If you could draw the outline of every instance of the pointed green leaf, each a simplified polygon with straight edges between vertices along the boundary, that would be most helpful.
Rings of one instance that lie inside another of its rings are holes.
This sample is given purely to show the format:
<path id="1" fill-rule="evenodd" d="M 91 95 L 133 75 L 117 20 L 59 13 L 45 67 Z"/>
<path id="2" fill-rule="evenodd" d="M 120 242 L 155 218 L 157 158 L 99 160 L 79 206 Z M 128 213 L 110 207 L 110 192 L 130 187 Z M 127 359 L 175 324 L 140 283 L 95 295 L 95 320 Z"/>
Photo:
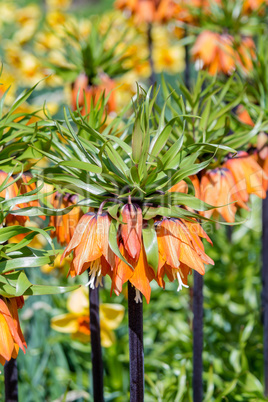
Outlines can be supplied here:
<path id="1" fill-rule="evenodd" d="M 159 258 L 158 249 L 157 237 L 156 232 L 154 227 L 154 223 L 153 219 L 152 219 L 148 221 L 148 227 L 143 229 L 142 228 L 143 243 L 144 245 L 147 258 L 147 261 L 150 267 L 152 267 L 155 273 L 156 274 L 157 274 L 158 268 L 158 262 Z"/>

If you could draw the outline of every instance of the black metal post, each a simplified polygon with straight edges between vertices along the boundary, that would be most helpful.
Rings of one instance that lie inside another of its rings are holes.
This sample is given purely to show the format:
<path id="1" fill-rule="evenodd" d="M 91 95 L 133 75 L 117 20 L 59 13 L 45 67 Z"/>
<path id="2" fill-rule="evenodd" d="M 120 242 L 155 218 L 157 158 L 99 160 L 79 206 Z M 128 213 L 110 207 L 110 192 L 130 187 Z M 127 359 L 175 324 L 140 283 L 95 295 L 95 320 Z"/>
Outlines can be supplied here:
<path id="1" fill-rule="evenodd" d="M 184 77 L 185 85 L 188 90 L 190 90 L 190 58 L 189 45 L 186 45 L 185 48 L 185 68 Z M 187 36 L 187 28 L 185 28 L 185 39 Z"/>
<path id="2" fill-rule="evenodd" d="M 193 402 L 202 402 L 203 394 L 203 382 L 202 378 L 203 364 L 202 358 L 203 344 L 203 276 L 198 273 L 199 272 L 194 271 L 194 282 L 193 305 L 193 312 L 194 316 L 193 321 Z"/>
<path id="3" fill-rule="evenodd" d="M 194 280 L 193 303 L 193 315 L 194 313 L 193 322 L 193 402 L 202 402 L 203 394 L 203 378 L 202 374 L 203 370 L 203 361 L 202 357 L 203 347 L 203 276 L 198 273 L 199 272 L 194 271 Z M 189 45 L 186 45 L 185 50 L 185 64 L 186 62 L 184 80 L 185 78 L 185 85 L 189 91 L 190 89 L 190 58 Z M 185 31 L 185 38 L 187 35 L 187 28 Z"/>
<path id="4" fill-rule="evenodd" d="M 18 400 L 18 376 L 17 363 L 16 359 L 11 358 L 11 360 L 5 363 L 4 369 L 5 385 L 5 402 L 17 402 Z"/>
<path id="5" fill-rule="evenodd" d="M 262 298 L 263 309 L 264 327 L 264 340 L 263 338 L 264 346 L 264 394 L 267 398 L 268 394 L 268 192 L 265 200 L 263 200 L 262 209 L 262 279 L 263 283 Z"/>
<path id="6" fill-rule="evenodd" d="M 128 281 L 128 308 L 129 330 L 129 353 L 130 383 L 130 402 L 144 402 L 144 362 L 143 339 L 143 302 L 136 303 L 135 299 L 136 293 L 136 289 Z"/>
<path id="7" fill-rule="evenodd" d="M 100 332 L 99 304 L 99 287 L 94 289 L 89 289 L 89 295 L 90 305 L 89 309 L 90 319 L 91 345 L 92 372 L 93 380 L 93 388 L 94 402 L 104 402 L 103 381 L 103 367 L 102 354 Z"/>
<path id="8" fill-rule="evenodd" d="M 152 25 L 150 22 L 148 25 L 147 35 L 148 41 L 149 59 L 150 66 L 151 70 L 150 81 L 150 85 L 154 85 L 156 82 L 156 76 L 154 68 L 154 64 L 152 54 L 153 47 L 152 32 Z"/>

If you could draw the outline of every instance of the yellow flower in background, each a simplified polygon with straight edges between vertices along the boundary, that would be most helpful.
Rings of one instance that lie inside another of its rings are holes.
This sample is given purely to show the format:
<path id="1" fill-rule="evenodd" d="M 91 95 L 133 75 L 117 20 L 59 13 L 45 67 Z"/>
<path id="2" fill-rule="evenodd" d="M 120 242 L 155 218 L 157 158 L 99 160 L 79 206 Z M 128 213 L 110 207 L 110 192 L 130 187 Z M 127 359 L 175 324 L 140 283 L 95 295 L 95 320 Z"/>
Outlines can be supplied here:
<path id="1" fill-rule="evenodd" d="M 41 15 L 41 10 L 36 4 L 32 4 L 22 8 L 18 8 L 15 13 L 15 21 L 20 27 L 15 34 L 14 39 L 17 43 L 23 44 L 30 40 L 33 36 L 38 27 Z"/>
<path id="2" fill-rule="evenodd" d="M 65 66 L 69 68 L 73 67 L 74 68 L 75 66 L 67 61 L 63 54 L 58 50 L 55 49 L 50 52 L 49 51 L 48 60 L 49 62 L 54 64 L 60 67 L 64 67 Z"/>
<path id="3" fill-rule="evenodd" d="M 11 67 L 17 70 L 16 73 L 17 83 L 23 85 L 24 87 L 27 82 L 27 86 L 31 86 L 35 84 L 45 76 L 42 73 L 42 66 L 40 60 L 35 56 L 31 53 L 23 50 L 18 46 L 9 41 L 5 42 L 5 57 L 7 61 Z"/>
<path id="4" fill-rule="evenodd" d="M 47 243 L 46 239 L 41 234 L 37 234 L 33 239 L 28 245 L 28 247 L 36 248 L 37 249 L 41 249 L 45 247 Z M 9 243 L 19 243 L 26 235 L 30 233 L 29 231 L 28 233 L 20 234 L 11 238 L 9 241 Z M 32 221 L 26 221 L 24 225 L 26 227 L 31 227 L 38 228 L 39 226 L 36 222 Z"/>
<path id="5" fill-rule="evenodd" d="M 12 67 L 16 69 L 19 69 L 21 64 L 21 55 L 23 52 L 20 46 L 11 41 L 7 40 L 4 43 L 5 57 L 5 61 Z"/>
<path id="6" fill-rule="evenodd" d="M 43 52 L 54 49 L 60 49 L 62 45 L 62 41 L 61 40 L 53 31 L 50 31 L 46 30 L 48 31 L 43 31 L 39 32 L 36 36 L 35 45 L 36 50 L 39 51 Z"/>
<path id="7" fill-rule="evenodd" d="M 78 21 L 77 22 L 77 30 L 80 39 L 85 39 L 90 35 L 91 29 L 92 28 L 91 21 L 87 19 L 82 19 Z"/>
<path id="8" fill-rule="evenodd" d="M 155 70 L 157 73 L 166 72 L 173 74 L 183 71 L 185 68 L 185 52 L 184 47 L 170 43 L 173 36 L 171 32 L 165 27 L 156 25 L 152 31 L 153 49 L 152 53 L 154 65 Z"/>
<path id="9" fill-rule="evenodd" d="M 168 46 L 169 44 L 170 38 L 170 34 L 166 27 L 164 27 L 160 25 L 155 25 L 152 30 L 152 37 L 153 45 L 156 46 L 161 47 Z"/>
<path id="10" fill-rule="evenodd" d="M 63 13 L 58 10 L 52 10 L 54 11 L 49 11 L 46 15 L 46 21 L 49 26 L 57 30 L 57 29 L 61 31 L 65 29 L 62 27 L 64 27 L 68 18 L 66 14 Z"/>
<path id="11" fill-rule="evenodd" d="M 40 60 L 32 54 L 27 52 L 26 54 L 26 52 L 22 54 L 20 69 L 21 74 L 22 74 L 21 78 L 22 82 L 25 78 L 27 81 L 27 85 L 31 86 L 35 84 L 43 78 L 43 75 L 41 70 L 42 66 Z"/>
<path id="12" fill-rule="evenodd" d="M 14 4 L 11 3 L 13 2 L 2 2 L 4 3 L 0 3 L 0 23 L 10 23 L 14 22 L 15 18 L 15 14 L 16 8 Z"/>
<path id="13" fill-rule="evenodd" d="M 131 101 L 132 96 L 134 96 L 136 92 L 136 82 L 138 82 L 139 78 L 136 73 L 137 72 L 131 71 L 129 71 L 121 77 L 117 79 L 116 80 L 116 90 L 115 92 L 117 109 L 120 110 L 127 104 Z"/>
<path id="14" fill-rule="evenodd" d="M 67 9 L 71 6 L 72 2 L 72 0 L 46 0 L 46 4 L 48 8 L 53 9 Z"/>
<path id="15" fill-rule="evenodd" d="M 99 24 L 99 30 L 100 34 L 104 35 L 111 26 L 112 23 L 112 29 L 118 29 L 119 25 L 122 29 L 122 26 L 126 26 L 128 24 L 128 20 L 124 18 L 121 12 L 114 10 L 113 10 L 102 15 Z"/>
<path id="16" fill-rule="evenodd" d="M 88 289 L 85 287 L 81 287 L 70 294 L 67 301 L 67 305 L 68 313 L 52 318 L 51 323 L 51 327 L 58 332 L 71 334 L 71 337 L 82 342 L 89 342 L 90 338 L 89 304 Z M 103 347 L 109 347 L 116 342 L 115 335 L 113 331 L 118 328 L 123 319 L 125 310 L 123 306 L 119 304 L 108 304 L 100 304 L 100 313 L 101 343 Z"/>
<path id="17" fill-rule="evenodd" d="M 5 99 L 5 103 L 6 105 L 10 105 L 15 99 L 16 95 L 17 85 L 16 79 L 14 74 L 9 71 L 7 73 L 7 69 L 5 64 L 0 78 L 0 96 L 2 96 L 8 89 L 8 92 Z"/>
<path id="18" fill-rule="evenodd" d="M 41 15 L 41 11 L 39 7 L 35 4 L 31 4 L 27 6 L 22 8 L 18 8 L 16 9 L 15 18 L 16 22 L 21 26 L 25 26 L 34 23 L 37 27 L 38 21 Z"/>
<path id="19" fill-rule="evenodd" d="M 69 257 L 64 258 L 62 262 L 61 261 L 62 252 L 58 254 L 53 263 L 54 264 L 46 264 L 41 267 L 41 271 L 46 274 L 48 274 L 55 270 L 67 272 L 69 270 L 72 257 L 68 256 Z"/>
<path id="20" fill-rule="evenodd" d="M 185 68 L 185 52 L 184 48 L 180 46 L 160 47 L 153 47 L 153 58 L 155 70 L 157 73 L 166 72 L 173 74 L 183 71 Z"/>

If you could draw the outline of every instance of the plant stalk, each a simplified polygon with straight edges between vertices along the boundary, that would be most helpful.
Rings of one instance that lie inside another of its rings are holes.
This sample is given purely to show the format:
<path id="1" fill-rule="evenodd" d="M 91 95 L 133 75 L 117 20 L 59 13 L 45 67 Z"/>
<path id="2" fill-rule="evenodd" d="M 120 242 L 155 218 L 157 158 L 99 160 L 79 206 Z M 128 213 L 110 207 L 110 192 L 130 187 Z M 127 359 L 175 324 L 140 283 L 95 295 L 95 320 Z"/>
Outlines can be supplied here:
<path id="1" fill-rule="evenodd" d="M 152 31 L 152 25 L 150 22 L 148 25 L 147 36 L 148 44 L 149 56 L 149 60 L 151 71 L 150 80 L 149 78 L 150 84 L 150 86 L 153 86 L 156 82 L 156 74 L 155 74 L 153 58 L 152 53 L 153 48 Z"/>
<path id="2" fill-rule="evenodd" d="M 190 90 L 190 58 L 189 45 L 186 45 L 185 48 L 185 66 L 184 77 L 185 85 L 188 90 Z M 186 39 L 187 35 L 187 28 L 185 28 L 185 32 L 184 36 Z"/>
<path id="3" fill-rule="evenodd" d="M 91 344 L 92 375 L 93 379 L 93 388 L 94 402 L 104 402 L 103 377 L 103 367 L 102 354 L 100 332 L 99 304 L 99 288 L 95 287 L 94 289 L 89 288 L 89 298 L 90 304 L 89 308 L 90 320 Z"/>
<path id="4" fill-rule="evenodd" d="M 263 316 L 264 322 L 264 340 L 263 338 L 264 346 L 264 396 L 267 397 L 268 395 L 268 191 L 265 199 L 263 200 L 262 207 L 262 283 L 263 281 L 262 298 Z"/>
<path id="5" fill-rule="evenodd" d="M 18 379 L 17 360 L 12 358 L 11 359 L 11 360 L 5 363 L 4 369 L 5 387 L 5 402 L 18 402 Z"/>
<path id="6" fill-rule="evenodd" d="M 136 289 L 128 281 L 128 308 L 129 330 L 129 357 L 130 379 L 130 402 L 144 402 L 144 362 L 143 339 L 143 302 L 136 303 L 135 299 L 136 293 Z"/>
<path id="7" fill-rule="evenodd" d="M 203 382 L 202 378 L 203 364 L 202 356 L 203 346 L 203 277 L 196 271 L 194 271 L 194 282 L 193 305 L 193 312 L 194 316 L 193 321 L 193 402 L 202 402 L 203 396 Z"/>

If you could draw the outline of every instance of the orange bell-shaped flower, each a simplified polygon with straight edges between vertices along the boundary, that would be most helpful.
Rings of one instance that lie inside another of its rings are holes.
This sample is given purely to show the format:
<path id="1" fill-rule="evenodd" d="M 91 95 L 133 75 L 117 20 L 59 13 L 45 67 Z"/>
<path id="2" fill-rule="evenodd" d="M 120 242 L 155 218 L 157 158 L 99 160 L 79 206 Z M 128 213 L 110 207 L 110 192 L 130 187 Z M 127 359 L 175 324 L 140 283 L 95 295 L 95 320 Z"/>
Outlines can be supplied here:
<path id="1" fill-rule="evenodd" d="M 213 260 L 205 254 L 204 247 L 200 238 L 206 238 L 210 243 L 211 241 L 202 228 L 197 222 L 190 222 L 181 219 L 165 218 L 161 221 L 156 223 L 157 227 L 156 229 L 159 253 L 159 261 L 157 277 L 160 286 L 164 288 L 165 284 L 163 279 L 166 274 L 170 281 L 178 280 L 179 284 L 178 291 L 184 286 L 187 286 L 187 277 L 191 270 L 194 269 L 203 275 L 205 272 L 204 264 L 214 264 Z"/>
<path id="2" fill-rule="evenodd" d="M 206 30 L 199 35 L 193 48 L 192 53 L 194 60 L 202 62 L 202 68 L 207 69 L 211 75 L 214 75 L 221 72 L 225 74 L 231 74 L 235 68 L 235 53 L 233 48 L 232 37 L 228 35 L 222 35 Z"/>
<path id="3" fill-rule="evenodd" d="M 177 7 L 176 1 L 171 0 L 116 0 L 115 5 L 116 8 L 130 12 L 134 16 L 136 24 L 145 22 L 146 23 L 160 22 L 161 23 L 169 20 L 174 17 Z"/>
<path id="4" fill-rule="evenodd" d="M 216 169 L 206 171 L 202 176 L 200 186 L 201 196 L 201 200 L 211 205 L 218 207 L 218 208 L 202 212 L 199 213 L 206 218 L 210 218 L 212 214 L 216 215 L 220 214 L 227 222 L 231 223 L 235 221 L 235 214 L 237 210 L 237 206 L 248 210 L 246 203 L 248 200 L 248 194 L 242 191 L 242 189 L 237 187 L 235 180 L 231 172 L 226 168 L 218 168 Z"/>
<path id="5" fill-rule="evenodd" d="M 265 185 L 264 181 L 265 177 L 265 173 L 261 167 L 248 153 L 244 151 L 240 151 L 237 156 L 229 159 L 225 162 L 225 167 L 229 169 L 232 173 L 238 188 L 240 192 L 250 194 L 254 194 L 261 198 L 265 198 L 266 196 Z"/>
<path id="6" fill-rule="evenodd" d="M 8 361 L 12 358 L 16 358 L 20 348 L 25 354 L 25 349 L 27 346 L 21 330 L 17 310 L 23 306 L 23 297 L 7 298 L 0 296 L 0 364 L 4 365 L 6 361 Z"/>
<path id="7" fill-rule="evenodd" d="M 119 246 L 119 249 L 122 255 L 125 259 L 133 268 L 133 269 L 127 264 L 122 260 L 116 257 L 116 262 L 115 267 L 113 271 L 112 278 L 112 287 L 111 291 L 114 290 L 115 294 L 118 295 L 122 292 L 122 285 L 128 281 L 136 288 L 136 300 L 137 302 L 141 301 L 139 291 L 143 294 L 148 304 L 150 300 L 151 290 L 150 283 L 155 277 L 154 271 L 148 264 L 143 244 L 142 243 L 138 259 L 131 258 L 124 246 L 122 242 Z"/>
<path id="8" fill-rule="evenodd" d="M 52 216 L 50 218 L 50 225 L 55 226 L 55 231 L 51 231 L 51 238 L 57 238 L 58 243 L 62 245 L 66 245 L 70 242 L 73 235 L 76 227 L 82 215 L 82 210 L 78 207 L 74 207 L 70 212 L 64 215 Z M 78 199 L 78 195 L 67 194 L 63 195 L 55 191 L 51 198 L 51 203 L 55 209 L 63 209 L 68 207 L 77 203 Z"/>
<path id="9" fill-rule="evenodd" d="M 115 256 L 110 247 L 108 239 L 111 219 L 106 212 L 96 214 L 96 213 L 89 212 L 82 216 L 76 228 L 72 238 L 69 244 L 62 255 L 62 260 L 73 251 L 74 258 L 71 264 L 69 273 L 72 277 L 81 274 L 90 267 L 90 286 L 94 288 L 95 277 L 97 280 L 96 286 L 103 284 L 101 280 L 108 272 L 109 275 L 115 264 Z"/>
<path id="10" fill-rule="evenodd" d="M 90 84 L 88 77 L 84 74 L 80 74 L 76 80 L 73 86 L 72 93 L 72 109 L 75 110 L 77 109 L 77 103 L 80 108 L 82 108 L 81 113 L 82 115 L 86 115 L 90 112 L 91 104 L 92 100 L 94 105 L 96 105 L 100 97 L 104 92 L 106 97 L 109 93 L 109 98 L 107 104 L 107 111 L 108 113 L 112 112 L 116 110 L 116 106 L 115 87 L 115 82 L 104 73 L 100 75 L 100 84 L 96 85 Z M 86 99 L 87 107 L 85 101 Z"/>
<path id="11" fill-rule="evenodd" d="M 121 212 L 124 224 L 121 225 L 121 234 L 124 246 L 130 257 L 137 261 L 139 257 L 141 248 L 142 236 L 142 227 L 143 221 L 142 212 L 141 208 L 130 203 L 125 205 L 124 205 Z"/>

